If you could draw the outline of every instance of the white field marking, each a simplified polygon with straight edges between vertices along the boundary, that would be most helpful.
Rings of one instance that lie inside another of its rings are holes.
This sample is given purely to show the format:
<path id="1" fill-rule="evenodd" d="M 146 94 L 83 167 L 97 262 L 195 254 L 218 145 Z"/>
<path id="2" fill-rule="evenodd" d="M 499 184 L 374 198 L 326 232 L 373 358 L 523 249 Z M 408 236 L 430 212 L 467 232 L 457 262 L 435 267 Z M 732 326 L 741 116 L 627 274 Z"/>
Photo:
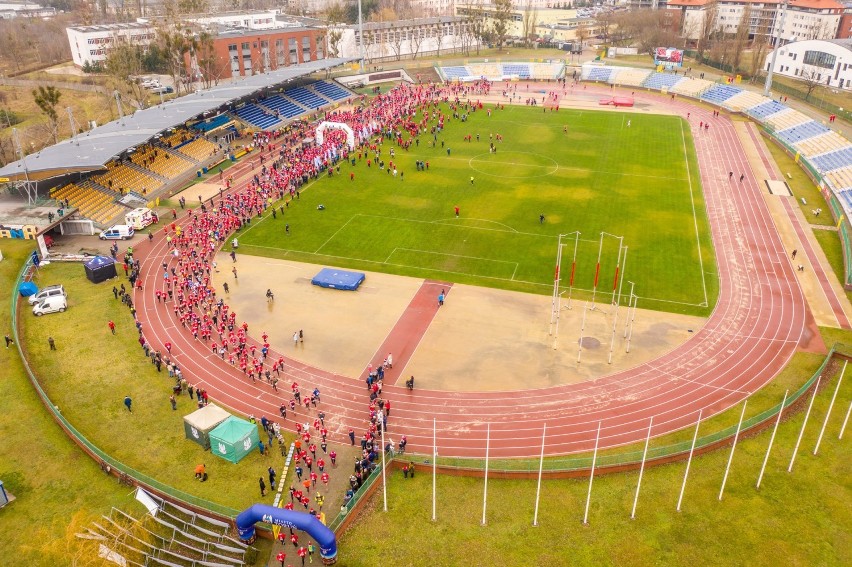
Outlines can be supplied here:
<path id="1" fill-rule="evenodd" d="M 543 283 L 524 280 L 519 280 L 461 272 L 442 270 L 435 268 L 389 263 L 379 261 L 335 255 L 309 252 L 267 246 L 255 245 L 251 247 L 280 251 L 284 251 L 286 256 L 291 252 L 299 254 L 318 256 L 335 259 L 355 261 L 372 264 L 418 269 L 441 273 L 473 276 L 479 278 L 491 280 L 520 283 L 528 285 L 548 288 L 552 289 L 553 283 Z M 646 301 L 654 301 L 693 307 L 706 307 L 706 305 L 698 303 L 683 302 L 643 296 L 637 296 L 637 298 Z M 575 290 L 591 293 L 591 289 L 574 286 Z"/>
<path id="2" fill-rule="evenodd" d="M 447 253 L 397 247 L 387 256 L 385 263 L 391 258 L 396 251 L 408 251 L 423 254 L 428 254 L 460 258 L 481 260 L 487 262 L 502 263 L 512 265 L 514 265 L 513 275 L 518 267 L 518 262 L 488 259 L 488 258 L 462 255 Z M 419 266 L 411 266 L 413 267 L 422 268 Z"/>
<path id="3" fill-rule="evenodd" d="M 679 121 L 681 132 L 684 155 L 687 171 L 687 176 L 690 194 L 690 200 L 693 216 L 700 272 L 702 280 L 702 285 L 704 297 L 703 305 L 709 305 L 706 282 L 703 265 L 702 253 L 700 243 L 699 231 L 692 183 L 687 150 L 685 143 L 685 135 L 683 129 L 683 122 Z"/>
<path id="4" fill-rule="evenodd" d="M 270 212 L 270 214 L 262 216 L 260 220 L 256 221 L 256 223 L 252 225 L 242 233 L 241 239 L 250 231 L 258 225 L 266 220 L 272 216 Z M 300 194 L 322 179 L 322 176 L 316 179 L 315 179 L 306 185 L 302 188 L 298 190 Z M 275 203 L 278 203 L 282 200 L 276 200 Z M 271 205 L 270 208 L 275 208 L 275 205 Z M 287 197 L 286 193 L 284 199 Z"/>
<path id="5" fill-rule="evenodd" d="M 587 168 L 573 167 L 557 163 L 555 164 L 559 170 L 586 172 L 594 174 L 617 175 L 628 177 L 682 181 L 687 180 L 679 177 L 627 173 L 622 171 L 616 171 L 594 170 Z M 470 162 L 471 158 L 449 157 L 441 157 L 440 159 L 444 160 L 465 161 Z M 410 153 L 405 154 L 417 157 L 422 157 L 433 160 L 437 158 L 433 155 Z M 508 162 L 504 162 L 494 161 L 489 163 L 501 165 L 503 164 L 512 165 Z M 506 152 L 511 152 L 515 150 L 503 150 Z M 533 166 L 536 167 L 550 167 L 548 166 Z"/>
<path id="6" fill-rule="evenodd" d="M 461 224 L 457 228 L 463 228 L 477 230 L 500 232 L 508 232 L 513 234 L 517 234 L 541 237 L 557 240 L 558 236 L 534 233 L 522 232 L 514 229 L 506 230 L 491 228 L 478 227 Z M 356 215 L 370 218 L 375 218 L 413 223 L 432 224 L 445 224 L 452 225 L 458 222 L 456 221 L 449 222 L 443 221 L 426 221 L 415 219 L 410 219 L 367 214 L 360 214 Z M 487 221 L 497 224 L 502 224 L 494 221 Z M 482 219 L 471 219 L 474 220 L 484 220 Z"/>
<path id="7" fill-rule="evenodd" d="M 318 253 L 321 249 L 337 236 L 337 234 L 341 231 L 358 215 L 356 214 L 352 216 L 342 225 L 321 245 L 314 251 L 314 254 Z"/>
<path id="8" fill-rule="evenodd" d="M 520 232 L 513 228 L 508 225 L 495 221 L 484 219 L 472 218 L 464 217 L 463 221 L 472 220 L 496 224 L 502 226 L 506 228 L 511 232 L 516 233 Z M 456 224 L 460 224 L 456 218 L 451 218 L 447 219 L 431 221 L 432 224 L 447 224 L 451 225 Z M 478 228 L 476 227 L 470 227 L 462 223 L 464 227 L 471 228 Z"/>

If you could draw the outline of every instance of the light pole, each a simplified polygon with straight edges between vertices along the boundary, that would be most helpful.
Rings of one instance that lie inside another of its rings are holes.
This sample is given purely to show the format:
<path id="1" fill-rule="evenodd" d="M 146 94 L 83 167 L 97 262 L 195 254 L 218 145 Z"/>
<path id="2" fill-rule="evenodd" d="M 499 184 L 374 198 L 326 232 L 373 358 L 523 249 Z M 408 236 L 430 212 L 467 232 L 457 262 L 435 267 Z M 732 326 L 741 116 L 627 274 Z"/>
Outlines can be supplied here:
<path id="1" fill-rule="evenodd" d="M 768 70 L 763 92 L 764 96 L 769 97 L 772 84 L 773 75 L 778 53 L 781 46 L 781 36 L 787 11 L 788 0 L 783 0 L 781 7 L 782 10 L 774 49 L 772 55 L 770 66 Z"/>
<path id="2" fill-rule="evenodd" d="M 362 10 L 362 4 L 361 0 L 358 0 L 358 21 L 360 45 L 360 72 L 364 73 L 364 62 L 365 58 L 364 41 L 363 27 Z"/>

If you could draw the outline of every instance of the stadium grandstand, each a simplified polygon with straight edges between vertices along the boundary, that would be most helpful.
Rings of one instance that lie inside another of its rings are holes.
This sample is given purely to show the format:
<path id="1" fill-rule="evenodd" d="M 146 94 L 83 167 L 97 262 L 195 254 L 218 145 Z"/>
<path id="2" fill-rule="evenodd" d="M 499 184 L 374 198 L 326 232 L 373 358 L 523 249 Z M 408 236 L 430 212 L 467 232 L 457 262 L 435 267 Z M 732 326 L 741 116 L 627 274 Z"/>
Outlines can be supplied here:
<path id="1" fill-rule="evenodd" d="M 27 194 L 33 203 L 40 192 L 77 209 L 80 215 L 101 225 L 106 225 L 129 209 L 121 199 L 131 193 L 137 202 L 143 202 L 168 184 L 202 168 L 220 149 L 207 138 L 222 131 L 235 133 L 238 129 L 263 130 L 280 127 L 291 120 L 351 97 L 350 91 L 329 80 L 305 83 L 305 77 L 351 62 L 348 57 L 309 62 L 246 78 L 164 102 L 87 131 L 0 168 L 0 178 Z"/>

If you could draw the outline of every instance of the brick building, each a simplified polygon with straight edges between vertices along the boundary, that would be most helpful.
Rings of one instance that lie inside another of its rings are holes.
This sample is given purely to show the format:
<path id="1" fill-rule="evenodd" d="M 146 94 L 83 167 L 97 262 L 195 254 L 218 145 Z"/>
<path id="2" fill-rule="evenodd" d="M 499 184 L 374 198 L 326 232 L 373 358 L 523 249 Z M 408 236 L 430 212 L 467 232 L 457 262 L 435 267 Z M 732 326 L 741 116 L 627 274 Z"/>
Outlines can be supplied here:
<path id="1" fill-rule="evenodd" d="M 264 30 L 229 30 L 216 34 L 212 39 L 212 53 L 199 54 L 192 52 L 185 53 L 185 64 L 196 80 L 200 76 L 214 74 L 219 81 L 241 76 L 249 76 L 292 65 L 324 59 L 326 55 L 324 30 L 310 27 L 284 27 Z"/>

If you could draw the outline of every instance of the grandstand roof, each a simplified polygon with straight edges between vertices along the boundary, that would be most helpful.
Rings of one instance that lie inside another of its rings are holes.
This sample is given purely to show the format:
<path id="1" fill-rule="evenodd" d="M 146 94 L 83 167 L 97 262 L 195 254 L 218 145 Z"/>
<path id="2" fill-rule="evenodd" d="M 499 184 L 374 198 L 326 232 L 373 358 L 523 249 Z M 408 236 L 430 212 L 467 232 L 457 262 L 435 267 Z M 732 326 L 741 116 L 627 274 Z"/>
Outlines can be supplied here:
<path id="1" fill-rule="evenodd" d="M 214 110 L 267 87 L 272 87 L 309 74 L 338 66 L 354 60 L 350 58 L 335 58 L 310 62 L 248 77 L 228 84 L 201 91 L 148 108 L 80 134 L 76 138 L 63 141 L 26 157 L 26 173 L 23 159 L 0 168 L 0 177 L 8 178 L 12 181 L 21 181 L 28 177 L 30 181 L 39 181 L 75 172 L 85 172 L 101 169 L 112 159 L 127 150 L 144 143 L 162 131 L 178 126 L 206 112 Z"/>

